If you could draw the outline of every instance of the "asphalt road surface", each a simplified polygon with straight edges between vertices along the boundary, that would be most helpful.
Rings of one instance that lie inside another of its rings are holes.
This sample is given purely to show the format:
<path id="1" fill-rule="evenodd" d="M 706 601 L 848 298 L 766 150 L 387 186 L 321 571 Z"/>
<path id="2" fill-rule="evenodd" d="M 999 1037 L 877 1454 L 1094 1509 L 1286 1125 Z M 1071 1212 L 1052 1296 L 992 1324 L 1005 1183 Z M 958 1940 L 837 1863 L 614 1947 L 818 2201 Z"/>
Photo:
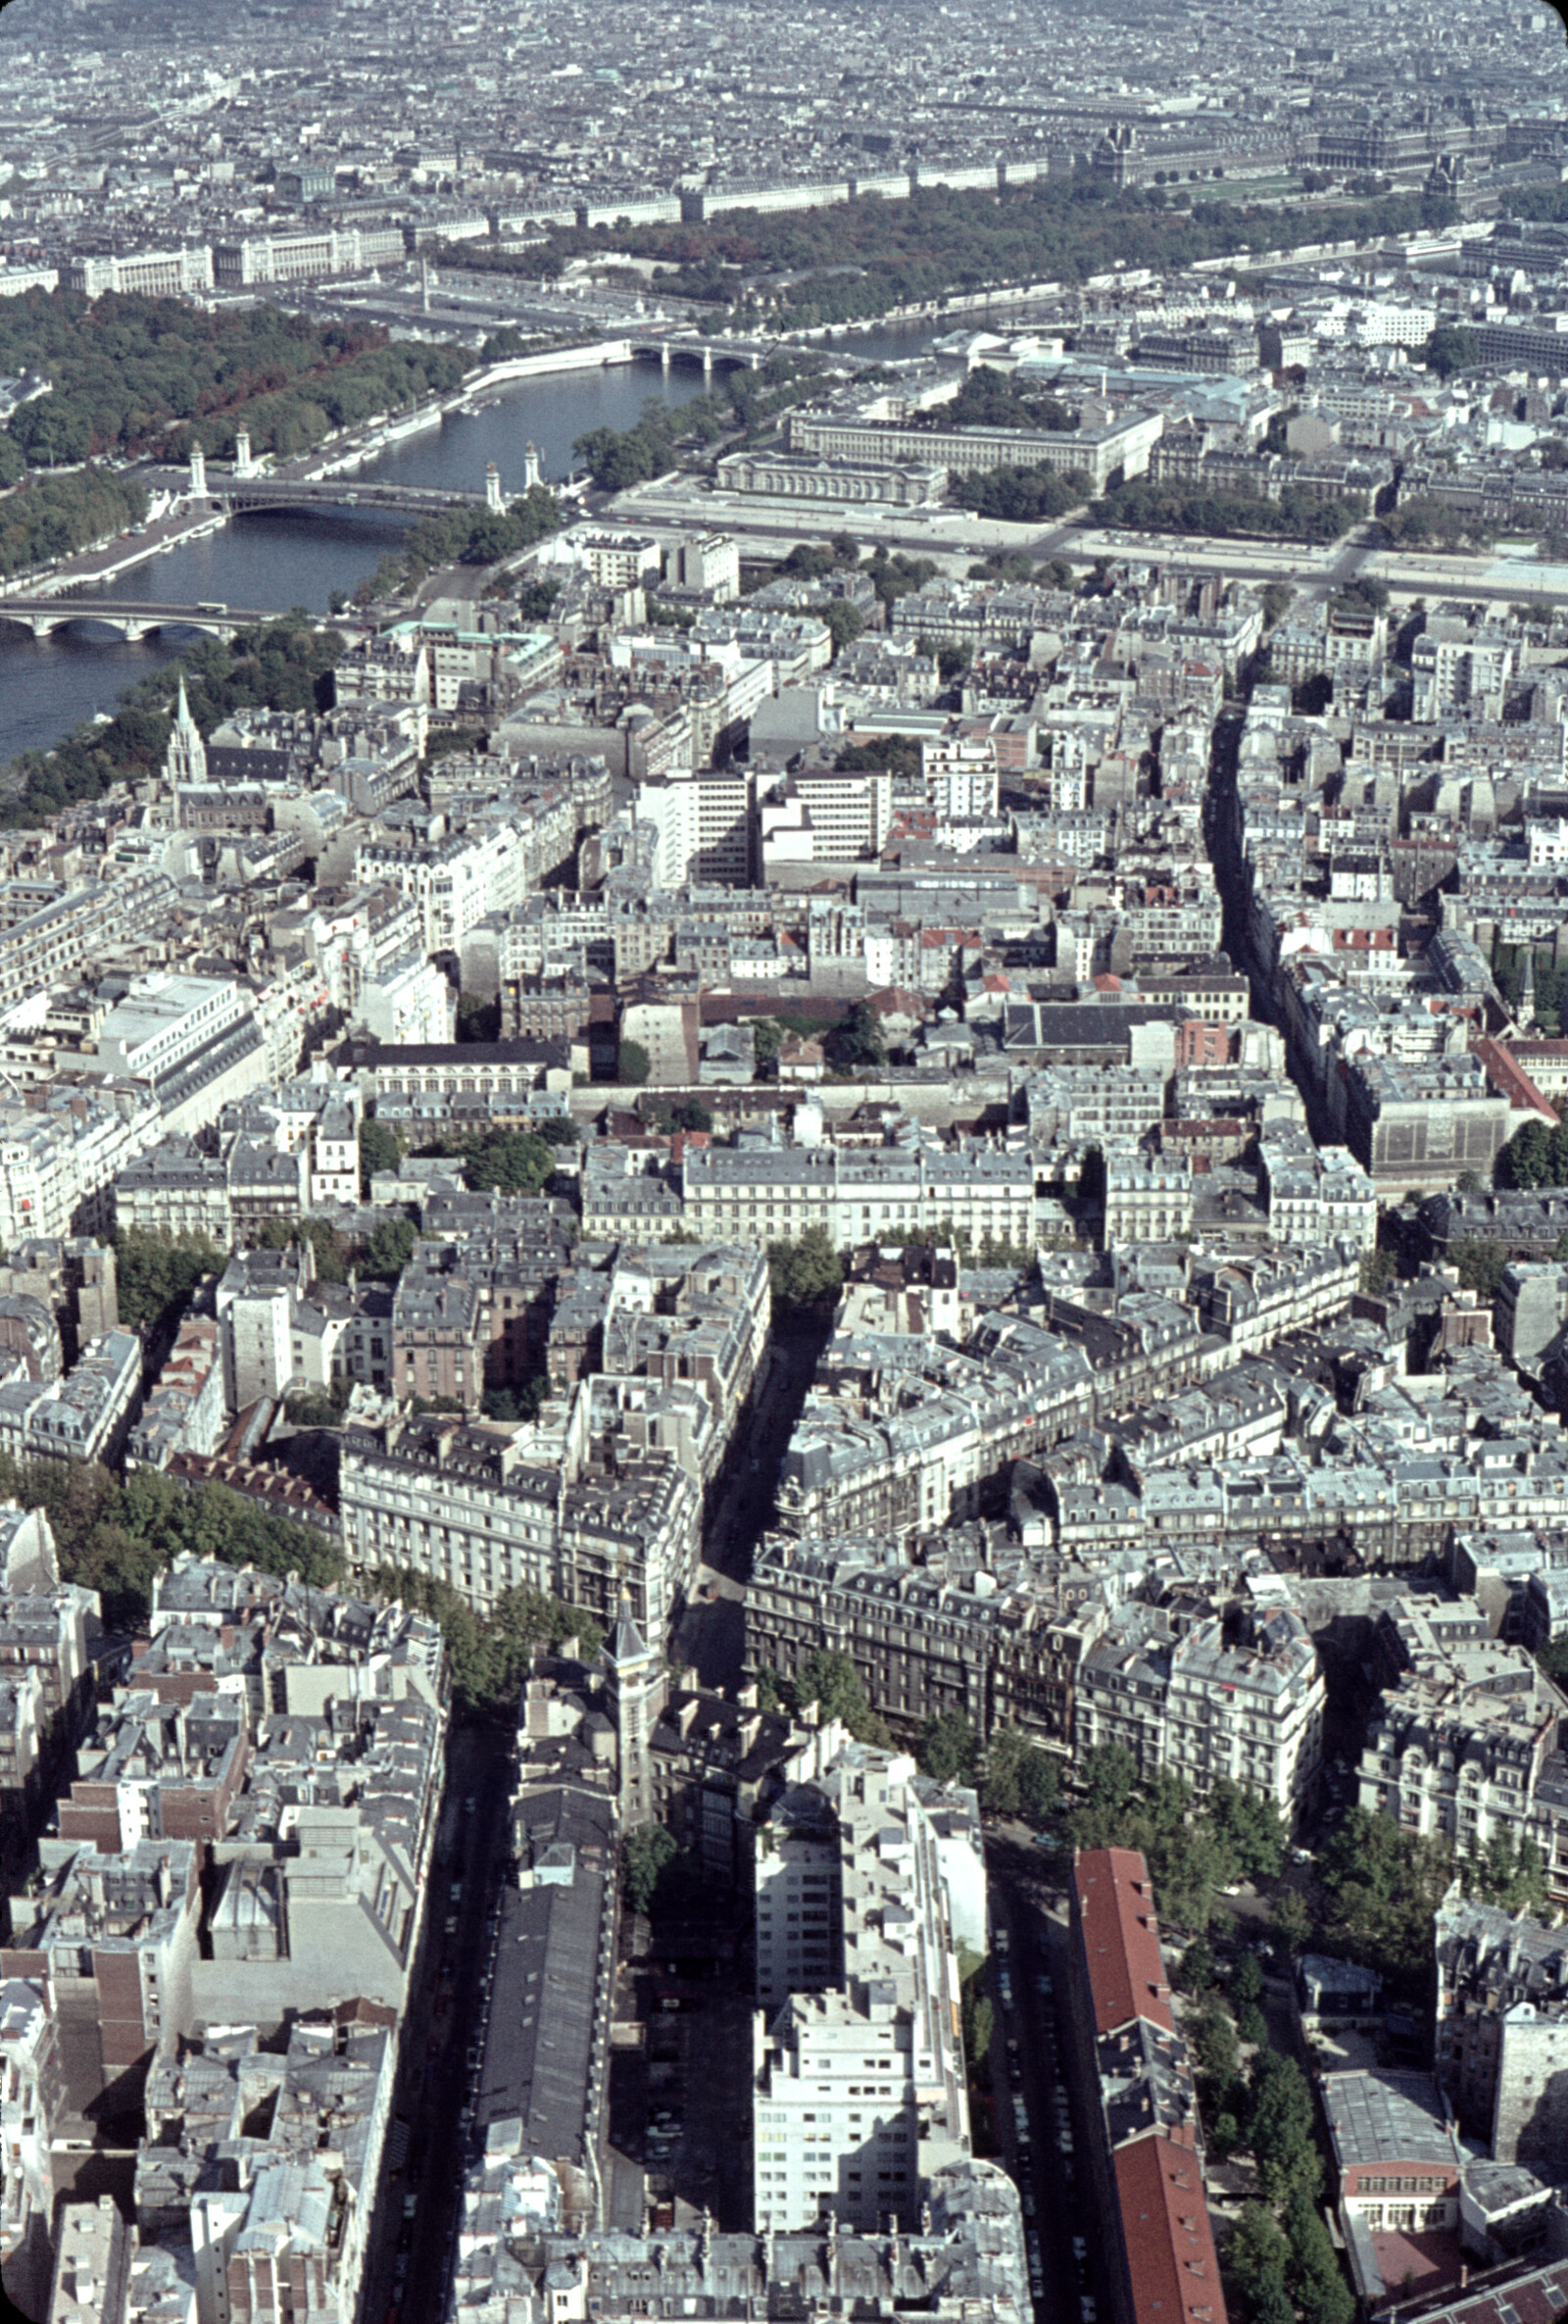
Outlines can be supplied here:
<path id="1" fill-rule="evenodd" d="M 770 1342 L 771 1367 L 744 1444 L 706 1521 L 704 1556 L 696 1597 L 679 1627 L 675 1658 L 697 1667 L 705 1685 L 729 1690 L 741 1684 L 744 1650 L 744 1595 L 757 1544 L 772 1520 L 777 1473 L 821 1350 L 823 1331 L 809 1328 L 776 1331 Z"/>
<path id="2" fill-rule="evenodd" d="M 1006 1933 L 1006 1951 L 993 1953 L 991 1984 L 996 2023 L 992 2057 L 997 2118 L 1004 2164 L 1019 2182 L 1026 2237 L 1038 2235 L 1043 2288 L 1034 2304 L 1038 2324 L 1095 2324 L 1109 2313 L 1100 2270 L 1104 2232 L 1089 2213 L 1086 2126 L 1066 2066 L 1067 1932 L 1060 1895 L 1048 1886 L 1045 1858 L 1022 1826 L 1004 1825 L 987 1830 L 986 1851 L 993 1927 Z M 1014 2108 L 1021 2097 L 1029 2125 L 1027 2144 L 1020 2138 Z"/>
<path id="3" fill-rule="evenodd" d="M 429 1891 L 419 1963 L 409 1997 L 396 2092 L 360 2306 L 361 2324 L 383 2324 L 395 2311 L 400 2324 L 424 2324 L 444 2313 L 451 2237 L 468 2145 L 459 2121 L 472 2081 L 466 2058 L 481 2018 L 481 1971 L 488 1947 L 487 1917 L 504 1862 L 506 1809 L 510 1799 L 510 1736 L 493 1727 L 454 1728 L 449 1741 L 445 1802 L 428 1879 Z M 462 1903 L 453 1904 L 450 1886 L 463 1881 Z M 476 1801 L 473 1813 L 464 1810 L 466 1798 Z"/>

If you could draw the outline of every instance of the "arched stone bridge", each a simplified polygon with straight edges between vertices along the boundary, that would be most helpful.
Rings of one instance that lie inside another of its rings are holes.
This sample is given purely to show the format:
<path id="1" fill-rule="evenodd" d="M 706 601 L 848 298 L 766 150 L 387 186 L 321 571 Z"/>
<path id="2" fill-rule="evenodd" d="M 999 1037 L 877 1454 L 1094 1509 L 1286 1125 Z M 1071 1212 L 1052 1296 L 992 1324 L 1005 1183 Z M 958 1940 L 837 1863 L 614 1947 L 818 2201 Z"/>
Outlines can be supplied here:
<path id="1" fill-rule="evenodd" d="M 267 508 L 330 509 L 356 506 L 417 516 L 463 508 L 477 512 L 498 503 L 483 490 L 471 492 L 357 479 L 353 474 L 317 479 L 283 478 L 268 474 L 239 476 L 208 467 L 202 490 L 204 498 L 237 511 Z M 190 473 L 186 469 L 168 468 L 143 471 L 148 483 L 183 494 L 191 493 Z"/>
<path id="2" fill-rule="evenodd" d="M 239 629 L 278 618 L 275 610 L 256 611 L 210 604 L 188 606 L 104 599 L 19 595 L 0 598 L 0 619 L 29 628 L 34 638 L 45 638 L 61 627 L 88 623 L 113 629 L 130 643 L 168 627 L 190 628 L 229 640 Z"/>

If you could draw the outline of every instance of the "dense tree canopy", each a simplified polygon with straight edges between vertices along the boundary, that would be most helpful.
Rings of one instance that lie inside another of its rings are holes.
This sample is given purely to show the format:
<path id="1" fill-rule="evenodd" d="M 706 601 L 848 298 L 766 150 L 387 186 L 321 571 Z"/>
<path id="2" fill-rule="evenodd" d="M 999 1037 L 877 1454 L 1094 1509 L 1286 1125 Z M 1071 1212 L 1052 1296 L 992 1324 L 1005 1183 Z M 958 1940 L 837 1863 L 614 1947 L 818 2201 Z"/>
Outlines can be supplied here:
<path id="1" fill-rule="evenodd" d="M 987 1749 L 982 1793 L 984 1806 L 997 1813 L 1020 1815 L 1039 1823 L 1055 1810 L 1059 1800 L 1060 1780 L 1057 1762 L 1050 1754 L 1018 1730 L 1008 1728 L 995 1733 Z"/>
<path id="2" fill-rule="evenodd" d="M 0 823 L 27 825 L 76 802 L 94 800 L 113 783 L 152 772 L 163 766 L 179 676 L 184 674 L 192 716 L 204 735 L 237 709 L 318 710 L 331 707 L 331 671 L 345 648 L 341 632 L 317 626 L 310 613 L 300 608 L 274 620 L 239 631 L 229 643 L 208 639 L 174 662 L 160 666 L 123 694 L 119 712 L 107 726 L 82 725 L 50 752 L 25 752 L 11 764 L 22 787 L 0 799 Z M 0 539 L 7 512 L 47 492 L 63 492 L 85 479 L 74 475 L 0 502 Z"/>
<path id="3" fill-rule="evenodd" d="M 821 1721 L 839 1720 L 856 1740 L 886 1746 L 890 1739 L 886 1724 L 870 1706 L 852 1658 L 841 1653 L 818 1650 L 807 1658 L 795 1680 L 784 1682 L 777 1692 L 787 1706 L 797 1714 L 814 1703 Z"/>
<path id="4" fill-rule="evenodd" d="M 466 366 L 461 351 L 416 340 L 392 340 L 380 328 L 361 323 L 317 324 L 267 301 L 213 314 L 179 299 L 109 294 L 92 301 L 73 292 L 34 290 L 5 302 L 0 319 L 0 371 L 37 371 L 52 379 L 54 392 L 21 408 L 10 433 L 34 463 L 80 459 L 92 452 L 164 453 L 182 460 L 197 437 L 211 456 L 230 457 L 237 427 L 248 429 L 255 452 L 287 455 L 307 449 L 334 428 L 363 422 L 458 387 Z"/>
<path id="5" fill-rule="evenodd" d="M 843 1284 L 843 1263 L 824 1227 L 808 1227 L 797 1241 L 771 1241 L 767 1248 L 774 1317 L 822 1310 L 836 1301 Z"/>
<path id="6" fill-rule="evenodd" d="M 1079 1771 L 1080 1797 L 1068 1822 L 1074 1846 L 1092 1848 L 1113 1846 L 1139 1850 L 1146 1857 L 1160 1911 L 1178 1925 L 1200 1932 L 1207 1928 L 1216 1892 L 1240 1879 L 1275 1878 L 1282 1867 L 1286 1844 L 1285 1826 L 1271 1801 L 1225 1781 L 1216 1784 L 1202 1802 L 1176 1776 L 1162 1773 L 1141 1782 L 1133 1755 L 1121 1745 L 1111 1744 L 1089 1751 Z"/>
<path id="7" fill-rule="evenodd" d="M 209 1237 L 196 1235 L 172 1236 L 161 1232 L 130 1229 L 116 1237 L 117 1285 L 120 1317 L 128 1328 L 144 1328 L 151 1336 L 173 1326 L 197 1283 L 205 1274 L 222 1275 L 228 1253 Z"/>
<path id="8" fill-rule="evenodd" d="M 1183 187 L 1171 207 L 1164 188 L 1114 188 L 1085 173 L 995 193 L 923 187 L 907 200 L 883 202 L 871 196 L 802 213 L 730 212 L 713 222 L 555 230 L 548 240 L 555 261 L 612 248 L 664 261 L 671 272 L 655 276 L 662 288 L 714 305 L 739 322 L 762 321 L 796 329 L 876 317 L 889 309 L 1003 282 L 1054 277 L 1071 285 L 1123 262 L 1173 272 L 1205 258 L 1271 250 L 1282 236 L 1279 209 L 1250 202 L 1245 188 L 1211 183 L 1198 201 Z M 1312 233 L 1325 239 L 1358 240 L 1448 223 L 1454 206 L 1442 197 L 1395 195 L 1314 211 Z M 529 251 L 528 271 L 538 272 L 539 260 Z"/>
<path id="9" fill-rule="evenodd" d="M 1549 1124 L 1535 1116 L 1522 1125 L 1497 1155 L 1494 1167 L 1494 1183 L 1503 1188 L 1556 1187 L 1568 1184 L 1568 1123 Z"/>
<path id="10" fill-rule="evenodd" d="M 559 1648 L 574 1639 L 577 1653 L 586 1662 L 596 1659 L 603 1643 L 603 1627 L 588 1613 L 527 1587 L 502 1591 L 489 1617 L 481 1617 L 450 1585 L 409 1568 L 382 1567 L 369 1577 L 376 1589 L 431 1615 L 439 1623 L 447 1646 L 455 1694 L 466 1709 L 507 1709 L 513 1706 L 535 1649 L 543 1644 Z"/>
<path id="11" fill-rule="evenodd" d="M 1188 533 L 1216 537 L 1269 537 L 1327 543 L 1338 539 L 1363 518 L 1363 509 L 1350 500 L 1320 501 L 1302 487 L 1286 486 L 1277 502 L 1246 491 L 1196 491 L 1180 485 L 1153 485 L 1141 478 L 1126 483 L 1089 504 L 1097 524 L 1130 529 Z"/>
<path id="12" fill-rule="evenodd" d="M 1413 1983 L 1425 1978 L 1430 1964 L 1433 1914 L 1453 1874 L 1452 1853 L 1446 1841 L 1402 1830 L 1392 1818 L 1353 1806 L 1319 1854 L 1319 1869 L 1332 1910 L 1327 1936 L 1334 1950 L 1347 1952 L 1393 1978 Z"/>
<path id="13" fill-rule="evenodd" d="M 986 472 L 958 478 L 952 495 L 961 505 L 990 519 L 1034 523 L 1056 519 L 1091 498 L 1092 486 L 1086 472 L 1076 469 L 1061 473 L 1048 466 L 1004 466 Z"/>
<path id="14" fill-rule="evenodd" d="M 49 1461 L 18 1462 L 0 1454 L 0 1498 L 46 1510 L 58 1543 L 63 1576 L 101 1593 L 106 1622 L 118 1630 L 133 1627 L 145 1618 L 153 1579 L 180 1553 L 211 1557 L 279 1574 L 295 1571 L 309 1583 L 330 1586 L 342 1577 L 341 1552 L 325 1533 L 274 1516 L 223 1486 L 212 1482 L 188 1494 L 176 1480 L 147 1467 L 134 1468 L 121 1481 L 100 1465 Z"/>
<path id="15" fill-rule="evenodd" d="M 64 476 L 35 478 L 0 502 L 0 574 L 26 572 L 105 537 L 118 534 L 146 518 L 147 498 L 141 486 L 105 469 L 89 467 Z"/>

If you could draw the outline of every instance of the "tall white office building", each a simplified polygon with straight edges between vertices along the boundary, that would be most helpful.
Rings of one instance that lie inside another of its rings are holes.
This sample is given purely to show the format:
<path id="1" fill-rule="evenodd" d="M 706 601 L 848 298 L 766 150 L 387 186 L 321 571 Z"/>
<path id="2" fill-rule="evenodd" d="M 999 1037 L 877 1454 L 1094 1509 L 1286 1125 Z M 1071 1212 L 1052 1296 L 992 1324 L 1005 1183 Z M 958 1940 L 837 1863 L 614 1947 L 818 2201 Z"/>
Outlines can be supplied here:
<path id="1" fill-rule="evenodd" d="M 911 1756 L 850 1742 L 831 1726 L 813 1737 L 789 1771 L 791 1782 L 759 1836 L 756 1877 L 759 2007 L 754 2022 L 754 2219 L 759 2228 L 787 2231 L 831 2213 L 844 2225 L 876 2231 L 893 2216 L 906 2226 L 917 2221 L 924 2183 L 947 2162 L 970 2151 L 966 2089 L 958 2022 L 958 1982 L 945 1855 L 957 1862 L 966 1812 L 975 1876 L 982 1880 L 979 1824 L 973 1795 L 935 1786 L 919 1776 Z"/>

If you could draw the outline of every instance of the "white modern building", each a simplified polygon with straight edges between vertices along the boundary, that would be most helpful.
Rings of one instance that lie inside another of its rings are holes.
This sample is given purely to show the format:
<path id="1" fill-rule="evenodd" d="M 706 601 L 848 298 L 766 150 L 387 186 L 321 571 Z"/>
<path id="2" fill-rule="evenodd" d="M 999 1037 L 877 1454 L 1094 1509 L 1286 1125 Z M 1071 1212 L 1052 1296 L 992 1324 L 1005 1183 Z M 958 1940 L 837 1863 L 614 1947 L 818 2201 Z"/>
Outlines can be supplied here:
<path id="1" fill-rule="evenodd" d="M 967 2098 L 958 2017 L 958 1978 L 941 1842 L 912 1757 L 849 1742 L 831 1725 L 812 1738 L 790 1772 L 797 1778 L 757 1837 L 758 2011 L 754 2021 L 754 2218 L 776 2232 L 803 2227 L 829 2213 L 844 2226 L 875 2230 L 893 2216 L 907 2227 L 917 2223 L 922 2185 L 944 2164 L 969 2152 Z M 980 1854 L 977 1812 L 971 1850 Z"/>

